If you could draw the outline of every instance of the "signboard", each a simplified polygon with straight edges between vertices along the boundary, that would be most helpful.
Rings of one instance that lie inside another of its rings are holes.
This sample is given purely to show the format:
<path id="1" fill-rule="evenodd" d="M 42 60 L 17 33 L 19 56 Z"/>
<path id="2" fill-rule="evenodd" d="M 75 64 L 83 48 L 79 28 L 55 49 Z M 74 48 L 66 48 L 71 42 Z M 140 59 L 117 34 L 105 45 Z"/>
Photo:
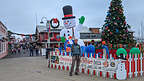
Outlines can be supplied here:
<path id="1" fill-rule="evenodd" d="M 72 57 L 66 56 L 59 56 L 59 64 L 66 65 L 71 65 L 72 63 Z"/>
<path id="2" fill-rule="evenodd" d="M 115 72 L 117 68 L 118 63 L 120 63 L 120 61 L 111 59 L 105 60 L 107 59 L 103 59 L 97 58 L 99 59 L 93 58 L 81 57 L 80 68 L 88 69 L 92 69 L 100 71 L 114 71 Z M 51 62 L 52 64 L 65 65 L 71 66 L 72 62 L 72 57 L 70 56 L 51 56 Z"/>
<path id="3" fill-rule="evenodd" d="M 80 39 L 97 39 L 101 38 L 101 34 L 91 33 L 80 33 Z"/>

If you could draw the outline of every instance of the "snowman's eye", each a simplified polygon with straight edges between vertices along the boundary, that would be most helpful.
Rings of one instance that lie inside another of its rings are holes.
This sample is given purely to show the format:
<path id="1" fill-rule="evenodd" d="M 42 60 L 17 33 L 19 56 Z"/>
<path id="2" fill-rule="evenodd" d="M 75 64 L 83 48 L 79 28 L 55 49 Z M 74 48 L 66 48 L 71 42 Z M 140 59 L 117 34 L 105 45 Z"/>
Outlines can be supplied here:
<path id="1" fill-rule="evenodd" d="M 70 34 L 67 35 L 70 36 Z"/>

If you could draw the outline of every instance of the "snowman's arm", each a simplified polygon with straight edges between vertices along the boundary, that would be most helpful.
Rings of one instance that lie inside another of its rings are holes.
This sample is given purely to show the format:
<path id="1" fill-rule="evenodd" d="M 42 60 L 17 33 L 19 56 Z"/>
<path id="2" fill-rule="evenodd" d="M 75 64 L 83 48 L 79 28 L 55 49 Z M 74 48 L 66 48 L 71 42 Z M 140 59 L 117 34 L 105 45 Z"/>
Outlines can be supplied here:
<path id="1" fill-rule="evenodd" d="M 76 28 L 77 31 L 80 31 L 82 29 L 84 21 L 85 21 L 85 17 L 83 16 L 82 15 L 79 19 L 79 24 Z"/>
<path id="2" fill-rule="evenodd" d="M 79 17 L 79 23 L 82 24 L 84 23 L 85 19 L 84 15 L 83 17 L 82 15 L 80 19 Z"/>
<path id="3" fill-rule="evenodd" d="M 82 30 L 83 26 L 83 24 L 78 24 L 75 29 L 75 30 L 79 31 Z"/>

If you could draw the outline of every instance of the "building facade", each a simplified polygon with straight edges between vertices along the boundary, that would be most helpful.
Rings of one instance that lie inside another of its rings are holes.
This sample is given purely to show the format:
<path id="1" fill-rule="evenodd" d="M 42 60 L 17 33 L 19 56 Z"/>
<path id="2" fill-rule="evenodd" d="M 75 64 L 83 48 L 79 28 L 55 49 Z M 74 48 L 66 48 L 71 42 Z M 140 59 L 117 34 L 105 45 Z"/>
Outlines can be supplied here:
<path id="1" fill-rule="evenodd" d="M 41 25 L 37 25 L 36 30 L 36 35 L 37 41 L 41 43 L 42 44 L 44 45 L 42 46 L 48 47 L 52 47 L 56 48 L 60 46 L 62 43 L 60 37 L 60 32 L 63 27 L 61 26 L 55 29 L 51 28 L 50 31 L 49 36 L 48 34 L 49 30 L 48 32 L 46 27 Z M 84 42 L 86 44 L 91 41 L 93 40 L 94 41 L 101 41 L 101 32 L 98 30 L 101 28 L 93 28 L 83 27 L 83 30 L 80 31 L 80 40 L 81 38 Z"/>
<path id="2" fill-rule="evenodd" d="M 36 30 L 36 41 L 40 43 L 44 48 L 53 47 L 57 47 L 62 43 L 60 39 L 60 32 L 62 28 L 60 27 L 56 29 L 51 28 L 49 32 L 46 27 L 42 25 L 37 25 Z"/>
<path id="3" fill-rule="evenodd" d="M 4 57 L 8 54 L 8 47 L 7 34 L 7 29 L 5 25 L 0 21 L 0 59 Z"/>
<path id="4" fill-rule="evenodd" d="M 84 42 L 86 46 L 89 42 L 93 41 L 97 42 L 101 41 L 101 35 L 100 28 L 93 28 L 83 27 L 83 30 L 80 31 L 80 40 L 81 38 Z"/>

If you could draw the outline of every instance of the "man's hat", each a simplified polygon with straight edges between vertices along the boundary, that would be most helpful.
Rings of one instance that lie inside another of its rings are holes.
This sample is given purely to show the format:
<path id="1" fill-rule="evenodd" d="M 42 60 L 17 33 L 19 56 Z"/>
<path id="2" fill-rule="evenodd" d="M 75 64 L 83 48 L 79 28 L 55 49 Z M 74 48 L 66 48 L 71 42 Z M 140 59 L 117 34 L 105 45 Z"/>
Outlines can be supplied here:
<path id="1" fill-rule="evenodd" d="M 67 5 L 63 7 L 64 18 L 63 16 L 62 20 L 66 19 L 75 18 L 75 16 L 73 16 L 72 7 L 73 6 Z"/>

